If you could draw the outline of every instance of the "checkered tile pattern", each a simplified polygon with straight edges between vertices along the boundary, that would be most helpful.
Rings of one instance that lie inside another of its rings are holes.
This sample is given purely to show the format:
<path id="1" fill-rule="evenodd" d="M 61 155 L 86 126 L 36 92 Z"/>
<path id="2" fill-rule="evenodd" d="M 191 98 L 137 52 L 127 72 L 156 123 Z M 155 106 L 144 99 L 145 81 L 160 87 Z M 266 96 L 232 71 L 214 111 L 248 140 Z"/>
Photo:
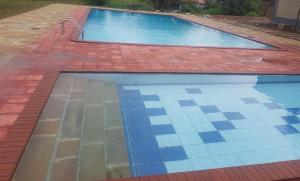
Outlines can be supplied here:
<path id="1" fill-rule="evenodd" d="M 300 159 L 300 103 L 295 103 L 294 99 L 284 103 L 269 95 L 270 86 L 261 84 L 259 88 L 248 85 L 225 84 L 223 85 L 168 85 L 120 86 L 119 93 L 128 147 L 131 168 L 133 176 L 139 176 L 207 169 L 223 167 L 264 163 L 296 159 Z"/>

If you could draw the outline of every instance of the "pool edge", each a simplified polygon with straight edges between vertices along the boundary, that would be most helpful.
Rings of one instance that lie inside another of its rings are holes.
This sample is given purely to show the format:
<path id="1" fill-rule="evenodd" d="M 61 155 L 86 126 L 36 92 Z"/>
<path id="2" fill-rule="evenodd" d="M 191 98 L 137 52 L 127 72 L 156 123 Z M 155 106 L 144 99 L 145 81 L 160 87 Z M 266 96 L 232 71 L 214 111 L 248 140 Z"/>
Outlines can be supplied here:
<path id="1" fill-rule="evenodd" d="M 70 41 L 81 43 L 105 44 L 118 45 L 125 45 L 146 46 L 165 47 L 169 47 L 198 48 L 219 49 L 244 50 L 252 50 L 273 51 L 290 51 L 285 47 L 277 44 L 271 43 L 265 43 L 264 40 L 257 39 L 257 37 L 251 38 L 253 37 L 250 38 L 245 35 L 240 35 L 236 33 L 228 31 L 214 27 L 203 24 L 174 15 L 158 12 L 160 13 L 154 12 L 136 11 L 110 8 L 100 7 L 89 6 L 84 14 L 79 21 L 79 23 L 82 27 L 84 25 L 91 10 L 92 9 L 108 10 L 122 12 L 131 12 L 145 14 L 151 14 L 156 15 L 167 16 L 171 17 L 185 21 L 202 26 L 203 26 L 216 30 L 227 33 L 259 43 L 267 45 L 273 47 L 271 48 L 252 48 L 234 47 L 230 47 L 208 46 L 204 46 L 182 45 L 159 44 L 135 43 L 113 42 L 100 41 L 84 40 L 79 40 L 78 38 L 80 34 L 80 33 L 75 27 L 74 29 L 70 37 L 69 36 Z"/>

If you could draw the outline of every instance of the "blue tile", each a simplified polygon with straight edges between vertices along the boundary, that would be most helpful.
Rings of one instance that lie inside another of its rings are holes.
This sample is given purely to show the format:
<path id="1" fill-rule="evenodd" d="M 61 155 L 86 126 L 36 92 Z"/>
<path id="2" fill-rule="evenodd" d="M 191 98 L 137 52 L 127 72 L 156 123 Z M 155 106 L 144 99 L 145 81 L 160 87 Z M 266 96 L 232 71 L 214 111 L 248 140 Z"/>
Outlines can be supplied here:
<path id="1" fill-rule="evenodd" d="M 135 101 L 137 102 L 130 101 L 132 102 L 124 102 L 124 105 L 125 109 L 130 110 L 141 109 L 145 109 L 145 107 L 144 103 L 140 101 Z"/>
<path id="2" fill-rule="evenodd" d="M 187 159 L 187 156 L 182 146 L 176 146 L 172 147 L 165 147 L 160 149 L 163 161 L 174 161 Z"/>
<path id="3" fill-rule="evenodd" d="M 142 101 L 160 101 L 160 98 L 156 95 L 142 95 L 141 97 Z"/>
<path id="4" fill-rule="evenodd" d="M 155 150 L 159 149 L 158 144 L 155 138 L 148 138 L 144 139 L 140 138 L 136 138 L 132 139 L 129 139 L 130 143 L 128 143 L 131 150 L 136 151 L 151 150 Z"/>
<path id="5" fill-rule="evenodd" d="M 139 90 L 121 90 L 120 92 L 120 96 L 123 100 L 132 101 L 136 101 L 137 99 L 139 100 L 141 99 L 141 95 Z"/>
<path id="6" fill-rule="evenodd" d="M 289 124 L 295 124 L 300 123 L 300 119 L 296 116 L 283 116 L 282 118 Z"/>
<path id="7" fill-rule="evenodd" d="M 237 112 L 225 112 L 223 113 L 225 117 L 229 120 L 236 120 L 245 119 L 245 118 L 241 113 Z"/>
<path id="8" fill-rule="evenodd" d="M 194 100 L 180 100 L 178 101 L 181 106 L 184 107 L 192 106 L 196 106 L 196 104 Z"/>
<path id="9" fill-rule="evenodd" d="M 143 118 L 143 119 L 147 118 L 146 110 L 144 109 L 137 109 L 133 110 L 125 110 L 126 114 L 129 118 L 129 120 L 134 119 L 139 119 Z"/>
<path id="10" fill-rule="evenodd" d="M 185 89 L 187 93 L 192 94 L 201 94 L 202 92 L 200 89 L 196 88 L 187 88 Z"/>
<path id="11" fill-rule="evenodd" d="M 233 124 L 229 121 L 214 121 L 216 122 L 212 122 L 213 126 L 218 130 L 229 130 L 236 129 Z"/>
<path id="12" fill-rule="evenodd" d="M 299 133 L 299 131 L 290 125 L 278 125 L 274 127 L 284 135 L 292 134 L 297 133 Z"/>
<path id="13" fill-rule="evenodd" d="M 175 131 L 172 125 L 171 124 L 168 124 L 164 125 L 155 125 L 151 126 L 152 128 L 152 132 L 156 135 L 167 134 L 171 134 L 175 133 Z"/>
<path id="14" fill-rule="evenodd" d="M 300 108 L 287 108 L 288 111 L 295 115 L 300 115 Z"/>
<path id="15" fill-rule="evenodd" d="M 208 143 L 223 142 L 225 141 L 221 134 L 217 131 L 212 131 L 208 132 L 200 132 L 199 134 L 202 139 L 204 143 Z"/>
<path id="16" fill-rule="evenodd" d="M 213 113 L 220 112 L 220 111 L 216 106 L 212 105 L 207 105 L 209 106 L 199 106 L 201 110 L 205 113 Z"/>
<path id="17" fill-rule="evenodd" d="M 274 103 L 263 103 L 263 105 L 269 109 L 281 109 L 281 108 L 278 104 Z"/>
<path id="18" fill-rule="evenodd" d="M 164 108 L 150 108 L 146 109 L 146 112 L 148 116 L 159 116 L 166 115 L 166 112 Z"/>
<path id="19" fill-rule="evenodd" d="M 130 135 L 132 139 L 138 139 L 136 138 L 143 139 L 154 138 L 154 136 L 152 130 L 150 126 L 134 126 L 136 127 L 131 127 L 128 129 L 129 135 Z"/>
<path id="20" fill-rule="evenodd" d="M 256 104 L 260 102 L 254 98 L 241 98 L 242 101 L 246 104 Z"/>
<path id="21" fill-rule="evenodd" d="M 135 164 L 142 164 L 157 163 L 161 163 L 162 161 L 162 160 L 159 149 L 155 150 L 143 150 L 135 151 L 133 154 L 133 159 Z"/>
<path id="22" fill-rule="evenodd" d="M 148 117 L 137 117 L 137 116 L 135 117 L 129 116 L 129 119 L 123 119 L 125 120 L 125 124 L 128 125 L 129 128 L 137 126 L 151 126 L 151 123 Z"/>
<path id="23" fill-rule="evenodd" d="M 133 176 L 144 176 L 157 175 L 167 173 L 167 170 L 164 164 L 162 163 L 154 163 L 150 164 L 145 164 L 137 165 L 135 166 L 137 171 L 136 175 Z"/>

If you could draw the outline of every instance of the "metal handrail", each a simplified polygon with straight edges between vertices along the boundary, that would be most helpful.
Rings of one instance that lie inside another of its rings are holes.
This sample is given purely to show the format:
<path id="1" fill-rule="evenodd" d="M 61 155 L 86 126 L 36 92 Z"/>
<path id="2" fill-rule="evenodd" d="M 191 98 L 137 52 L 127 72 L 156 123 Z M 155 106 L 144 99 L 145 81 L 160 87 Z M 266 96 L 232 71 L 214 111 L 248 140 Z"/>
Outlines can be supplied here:
<path id="1" fill-rule="evenodd" d="M 65 31 L 64 25 L 66 21 L 67 21 L 71 22 L 73 26 L 77 28 L 81 33 L 81 37 L 83 41 L 84 36 L 84 32 L 83 28 L 79 25 L 77 21 L 76 22 L 73 18 L 69 17 L 65 17 L 67 18 L 64 18 L 61 24 L 61 35 L 63 38 Z"/>

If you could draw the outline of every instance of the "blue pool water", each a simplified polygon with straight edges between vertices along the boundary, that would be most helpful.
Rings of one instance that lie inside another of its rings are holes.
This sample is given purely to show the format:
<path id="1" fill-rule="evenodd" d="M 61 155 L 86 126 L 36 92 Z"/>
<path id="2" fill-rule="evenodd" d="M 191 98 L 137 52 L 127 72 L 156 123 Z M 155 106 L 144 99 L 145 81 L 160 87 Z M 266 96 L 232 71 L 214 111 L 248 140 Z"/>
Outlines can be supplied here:
<path id="1" fill-rule="evenodd" d="M 90 13 L 84 26 L 84 40 L 92 41 L 113 42 L 127 43 L 148 44 L 173 45 L 196 46 L 227 47 L 250 48 L 272 48 L 271 46 L 244 38 L 228 33 L 213 29 L 208 27 L 193 23 L 170 16 L 136 13 L 118 11 L 91 9 Z"/>
<path id="2" fill-rule="evenodd" d="M 117 84 L 128 151 L 131 170 L 133 176 L 140 176 L 208 169 L 292 160 L 300 159 L 300 76 L 266 76 L 244 75 L 217 75 L 139 74 L 85 74 L 90 78 L 100 80 L 109 81 Z"/>

